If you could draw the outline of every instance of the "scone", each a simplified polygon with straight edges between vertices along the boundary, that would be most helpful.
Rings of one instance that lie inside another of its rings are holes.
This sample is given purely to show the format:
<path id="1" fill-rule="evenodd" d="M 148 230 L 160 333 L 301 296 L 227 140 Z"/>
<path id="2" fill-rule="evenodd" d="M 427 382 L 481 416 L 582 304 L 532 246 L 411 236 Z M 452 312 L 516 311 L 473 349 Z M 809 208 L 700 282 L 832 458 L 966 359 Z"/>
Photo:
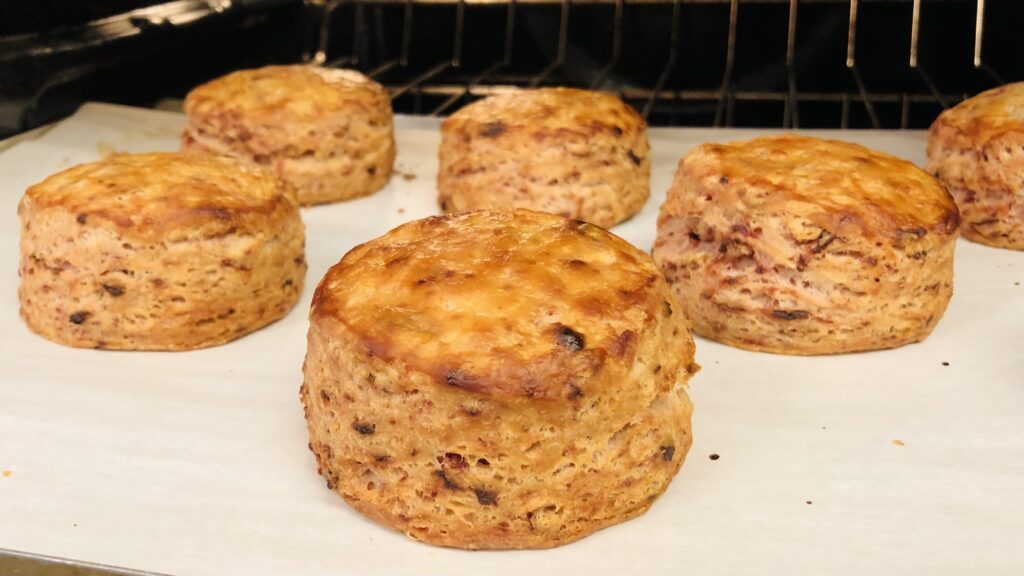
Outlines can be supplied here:
<path id="1" fill-rule="evenodd" d="M 696 368 L 687 322 L 650 257 L 596 226 L 547 214 L 521 210 L 475 212 L 416 220 L 352 250 L 322 279 L 313 300 L 301 397 L 319 470 L 326 482 L 358 511 L 419 541 L 460 548 L 543 548 L 564 544 L 643 513 L 665 489 L 680 467 L 690 445 L 691 404 L 684 388 Z"/>
<path id="2" fill-rule="evenodd" d="M 73 167 L 28 188 L 17 209 L 21 224 L 19 297 L 22 317 L 31 330 L 51 340 L 70 346 L 126 350 L 184 350 L 218 345 L 254 331 L 286 314 L 300 295 L 305 273 L 304 231 L 294 194 L 267 171 L 224 158 L 189 157 L 174 153 L 115 155 L 101 161 Z"/>
<path id="3" fill-rule="evenodd" d="M 737 347 L 774 353 L 804 355 L 842 353 L 895 347 L 925 339 L 942 317 L 952 293 L 953 255 L 959 220 L 956 205 L 940 183 L 910 163 L 854 144 L 787 135 L 726 144 L 705 144 L 694 149 L 682 159 L 661 210 L 653 256 L 693 324 L 694 333 Z"/>
<path id="4" fill-rule="evenodd" d="M 299 202 L 304 205 L 341 201 L 371 194 L 384 186 L 390 178 L 396 153 L 390 97 L 382 86 L 356 71 L 297 65 L 293 66 L 272 66 L 232 73 L 195 88 L 186 97 L 185 106 L 188 122 L 182 134 L 183 151 L 230 156 L 267 167 L 297 190 Z"/>
<path id="5" fill-rule="evenodd" d="M 1024 251 L 1024 83 L 1016 83 L 989 90 L 943 112 L 931 127 L 929 133 L 927 170 L 943 182 L 956 199 L 963 221 L 963 235 L 970 240 L 991 246 Z"/>
<path id="6" fill-rule="evenodd" d="M 439 202 L 443 212 L 457 212 L 490 208 L 526 208 L 584 220 L 607 228 L 629 218 L 640 210 L 649 196 L 650 158 L 645 122 L 633 109 L 613 95 L 575 89 L 551 88 L 519 91 L 489 97 L 462 108 L 443 122 L 438 180 Z"/>

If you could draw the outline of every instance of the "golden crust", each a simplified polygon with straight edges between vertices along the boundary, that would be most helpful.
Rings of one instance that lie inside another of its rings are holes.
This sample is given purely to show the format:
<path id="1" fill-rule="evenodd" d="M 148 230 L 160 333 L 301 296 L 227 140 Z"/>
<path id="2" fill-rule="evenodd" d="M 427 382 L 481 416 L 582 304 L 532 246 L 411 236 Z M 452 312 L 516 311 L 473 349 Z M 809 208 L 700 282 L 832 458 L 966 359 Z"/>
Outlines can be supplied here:
<path id="1" fill-rule="evenodd" d="M 932 127 L 933 131 L 950 131 L 951 142 L 945 144 L 957 148 L 980 148 L 995 140 L 1008 139 L 1019 142 L 1024 134 L 1024 81 L 1001 86 L 981 93 L 964 101 L 952 108 L 945 110 L 936 120 Z"/>
<path id="2" fill-rule="evenodd" d="M 520 129 L 532 132 L 548 133 L 562 131 L 590 137 L 602 131 L 617 135 L 647 130 L 645 123 L 636 111 L 614 95 L 600 92 L 568 88 L 544 88 L 531 90 L 519 90 L 482 99 L 465 106 L 444 121 L 443 129 L 467 132 L 477 132 L 487 124 L 500 123 L 503 127 L 491 126 L 491 131 L 509 131 Z"/>
<path id="3" fill-rule="evenodd" d="M 536 213 L 483 211 L 448 217 L 431 217 L 399 227 L 382 238 L 357 247 L 327 273 L 314 297 L 312 317 L 331 317 L 343 322 L 378 357 L 431 374 L 438 383 L 472 390 L 552 398 L 565 396 L 571 382 L 582 373 L 593 373 L 608 359 L 629 356 L 640 326 L 661 301 L 659 272 L 650 259 L 622 240 L 591 224 Z M 565 327 L 587 336 L 583 353 L 566 346 L 556 346 Z"/>
<path id="4" fill-rule="evenodd" d="M 17 209 L 21 223 L 19 297 L 22 317 L 35 333 L 69 346 L 132 350 L 186 350 L 224 343 L 253 331 L 283 316 L 299 298 L 305 273 L 304 232 L 295 197 L 269 173 L 220 158 L 193 158 L 170 154 L 117 155 L 95 163 L 74 167 L 28 189 Z"/>
<path id="5" fill-rule="evenodd" d="M 593 225 L 530 211 L 480 212 L 413 221 L 353 250 L 321 280 L 314 299 L 301 395 L 320 474 L 357 510 L 418 540 L 463 548 L 541 548 L 563 544 L 642 513 L 662 493 L 679 468 L 690 445 L 690 404 L 684 385 L 696 368 L 686 319 L 648 256 Z"/>
<path id="6" fill-rule="evenodd" d="M 942 113 L 931 127 L 929 133 L 927 170 L 943 182 L 954 195 L 963 217 L 963 233 L 968 239 L 991 246 L 1024 250 L 1024 82 L 1002 86 L 979 94 Z"/>
<path id="7" fill-rule="evenodd" d="M 831 354 L 893 347 L 924 339 L 940 319 L 952 293 L 953 251 L 957 234 L 957 212 L 951 198 L 939 184 L 911 164 L 854 145 L 786 136 L 721 145 L 703 145 L 684 156 L 661 209 L 653 255 L 700 335 L 742 348 L 786 354 Z"/>
<path id="8" fill-rule="evenodd" d="M 101 222 L 115 228 L 125 237 L 149 240 L 156 238 L 172 239 L 217 236 L 231 229 L 244 231 L 261 226 L 264 218 L 284 205 L 294 204 L 293 192 L 277 183 L 262 169 L 246 166 L 227 158 L 193 158 L 174 153 L 151 153 L 147 154 L 115 154 L 101 161 L 74 166 L 28 188 L 21 203 L 31 202 L 37 210 L 60 209 L 72 214 L 78 222 L 94 224 Z"/>
<path id="9" fill-rule="evenodd" d="M 641 209 L 649 194 L 650 159 L 645 122 L 635 111 L 615 96 L 591 91 L 562 88 L 519 91 L 490 97 L 473 103 L 455 113 L 443 122 L 438 181 L 439 201 L 444 211 L 455 212 L 486 208 L 528 208 L 580 219 L 603 226 L 610 226 L 628 218 Z"/>
<path id="10" fill-rule="evenodd" d="M 319 123 L 323 118 L 344 114 L 378 114 L 381 102 L 389 98 L 382 86 L 357 71 L 301 65 L 284 66 L 271 66 L 234 72 L 206 83 L 189 92 L 185 101 L 185 111 L 188 116 L 212 116 L 231 115 L 244 122 L 261 123 Z"/>
<path id="11" fill-rule="evenodd" d="M 225 155 L 269 168 L 296 189 L 301 204 L 314 204 L 350 199 L 373 193 L 386 185 L 392 172 L 395 153 L 391 105 L 387 90 L 356 71 L 319 68 L 312 66 L 271 66 L 233 73 L 196 88 L 186 97 L 185 106 L 188 122 L 182 134 L 182 151 L 211 155 Z"/>
<path id="12" fill-rule="evenodd" d="M 856 230 L 862 234 L 895 237 L 905 230 L 921 227 L 948 235 L 957 228 L 958 214 L 954 201 L 938 182 L 912 163 L 851 143 L 792 135 L 781 135 L 725 144 L 704 144 L 685 156 L 680 162 L 679 170 L 686 172 L 704 185 L 715 186 L 717 180 L 724 178 L 728 185 L 721 185 L 716 202 L 724 205 L 732 204 L 754 212 L 769 212 L 782 207 L 789 211 L 794 210 L 829 229 Z"/>

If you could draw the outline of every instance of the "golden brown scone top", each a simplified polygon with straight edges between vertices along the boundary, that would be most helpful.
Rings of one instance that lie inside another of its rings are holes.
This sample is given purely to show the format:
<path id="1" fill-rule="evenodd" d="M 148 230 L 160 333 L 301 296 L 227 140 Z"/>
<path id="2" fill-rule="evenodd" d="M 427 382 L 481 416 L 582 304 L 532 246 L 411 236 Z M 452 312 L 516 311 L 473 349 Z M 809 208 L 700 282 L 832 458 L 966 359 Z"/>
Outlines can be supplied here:
<path id="1" fill-rule="evenodd" d="M 72 213 L 79 224 L 104 224 L 116 227 L 122 235 L 144 239 L 186 237 L 207 237 L 245 228 L 254 216 L 259 219 L 282 207 L 289 209 L 297 205 L 292 190 L 283 187 L 270 173 L 260 168 L 245 166 L 228 158 L 186 155 L 175 153 L 149 153 L 145 154 L 117 154 L 96 162 L 75 166 L 52 176 L 28 189 L 23 200 L 33 202 L 37 209 L 60 208 Z"/>
<path id="2" fill-rule="evenodd" d="M 1013 194 L 1024 186 L 1024 115 L 1024 82 L 1002 86 L 977 95 L 942 113 L 930 128 L 928 144 L 928 171 L 940 178 L 948 187 L 972 190 L 1001 190 Z"/>
<path id="3" fill-rule="evenodd" d="M 806 217 L 834 230 L 854 228 L 867 235 L 897 236 L 919 228 L 950 234 L 958 228 L 959 214 L 953 199 L 938 181 L 911 163 L 852 143 L 791 135 L 780 135 L 724 144 L 704 144 L 691 151 L 679 162 L 688 175 L 701 183 L 716 204 L 759 213 L 778 211 Z"/>
<path id="4" fill-rule="evenodd" d="M 961 147 L 979 147 L 992 140 L 1006 136 L 1014 136 L 1018 139 L 1024 139 L 1024 82 L 1004 85 L 984 92 L 964 101 L 952 108 L 945 110 L 938 118 L 932 128 L 933 132 L 945 128 L 952 128 L 960 133 Z"/>
<path id="5" fill-rule="evenodd" d="M 609 356 L 621 361 L 631 359 L 640 330 L 657 314 L 667 313 L 669 291 L 650 257 L 600 227 L 548 214 L 516 209 L 512 211 L 480 211 L 433 217 L 404 224 L 385 235 L 355 248 L 327 273 L 314 295 L 311 317 L 338 320 L 361 339 L 369 354 L 390 361 L 403 360 L 409 368 L 431 375 L 438 384 L 486 393 L 550 398 L 563 397 L 575 374 L 595 372 Z"/>
<path id="6" fill-rule="evenodd" d="M 517 91 L 491 96 L 477 101 L 464 107 L 445 120 L 443 128 L 449 130 L 477 132 L 486 137 L 496 137 L 509 130 L 520 129 L 551 132 L 562 130 L 586 135 L 601 131 L 610 131 L 616 134 L 629 133 L 646 128 L 646 124 L 636 111 L 614 95 L 593 91 L 568 88 L 543 88 Z"/>
<path id="7" fill-rule="evenodd" d="M 319 122 L 326 116 L 356 110 L 377 111 L 389 97 L 383 87 L 357 71 L 304 65 L 272 66 L 234 72 L 206 83 L 194 89 L 187 95 L 184 106 L 188 117 L 228 115 L 256 122 Z"/>

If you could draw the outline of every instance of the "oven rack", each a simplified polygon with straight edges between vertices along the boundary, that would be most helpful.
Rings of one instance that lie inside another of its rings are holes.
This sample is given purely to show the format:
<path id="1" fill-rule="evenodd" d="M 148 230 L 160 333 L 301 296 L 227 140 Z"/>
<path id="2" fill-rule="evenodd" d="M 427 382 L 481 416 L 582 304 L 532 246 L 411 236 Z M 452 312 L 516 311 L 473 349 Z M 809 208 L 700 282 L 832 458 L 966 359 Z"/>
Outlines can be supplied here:
<path id="1" fill-rule="evenodd" d="M 474 99 L 520 87 L 571 85 L 616 92 L 654 125 L 763 126 L 789 128 L 926 128 L 938 113 L 972 94 L 1007 82 L 984 52 L 987 25 L 992 26 L 988 6 L 1008 6 L 997 0 L 624 0 L 307 0 L 305 7 L 314 34 L 303 56 L 306 60 L 331 66 L 359 68 L 389 88 L 397 111 L 436 116 L 448 114 Z M 801 65 L 814 43 L 800 44 L 799 15 L 814 8 L 845 12 L 847 19 L 842 41 L 845 48 L 833 64 L 845 78 L 824 89 L 802 86 Z M 735 72 L 745 32 L 742 27 L 757 29 L 761 24 L 743 22 L 746 10 L 767 8 L 785 13 L 785 29 L 772 31 L 785 43 L 783 65 L 774 67 L 769 87 L 738 83 Z M 717 51 L 721 61 L 719 81 L 694 87 L 678 77 L 685 58 L 700 58 L 700 54 L 684 53 L 683 31 L 688 6 L 717 6 L 726 23 L 723 44 Z M 948 88 L 935 79 L 934 69 L 944 63 L 931 63 L 922 53 L 923 37 L 942 38 L 948 30 L 928 28 L 922 15 L 941 4 L 969 10 L 973 18 L 960 20 L 959 39 L 970 34 L 969 54 L 960 53 L 956 63 L 971 80 Z M 862 45 L 878 40 L 859 29 L 861 13 L 881 4 L 907 13 L 900 53 L 889 54 L 888 77 L 881 88 L 872 84 L 870 71 L 858 52 Z M 645 82 L 614 82 L 615 71 L 632 66 L 624 47 L 637 33 L 625 24 L 630 12 L 659 7 L 670 21 L 661 51 L 643 57 L 658 60 L 660 69 Z M 611 26 L 604 49 L 606 60 L 584 80 L 567 73 L 571 23 L 576 11 L 602 9 Z M 552 50 L 547 62 L 527 72 L 514 66 L 523 13 L 545 9 L 549 19 L 557 22 L 557 32 L 546 39 Z M 501 37 L 500 49 L 491 51 L 490 61 L 470 63 L 466 55 L 474 48 L 467 34 L 467 20 L 476 11 L 489 11 L 493 37 Z M 417 38 L 424 35 L 419 13 L 430 12 L 435 21 L 442 10 L 451 36 L 446 53 L 428 62 L 415 56 L 423 47 Z M 390 17 L 393 30 L 390 53 L 361 50 Z"/>

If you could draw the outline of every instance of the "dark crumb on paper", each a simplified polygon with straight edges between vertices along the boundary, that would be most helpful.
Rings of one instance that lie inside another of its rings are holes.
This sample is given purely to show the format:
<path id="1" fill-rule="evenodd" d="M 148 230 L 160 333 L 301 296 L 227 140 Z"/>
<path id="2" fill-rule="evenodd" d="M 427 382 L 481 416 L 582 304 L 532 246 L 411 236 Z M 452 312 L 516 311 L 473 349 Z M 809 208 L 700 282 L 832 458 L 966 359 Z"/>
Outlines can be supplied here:
<path id="1" fill-rule="evenodd" d="M 713 461 L 718 460 L 720 457 L 720 455 L 716 453 L 713 453 L 709 455 L 709 459 Z"/>
<path id="2" fill-rule="evenodd" d="M 1014 282 L 1014 286 L 1019 286 L 1020 284 L 1020 282 Z"/>
<path id="3" fill-rule="evenodd" d="M 825 426 L 821 426 L 822 431 L 823 430 L 827 430 L 827 427 Z"/>
<path id="4" fill-rule="evenodd" d="M 417 176 L 415 173 L 407 172 L 402 172 L 404 173 L 400 173 L 400 175 L 404 180 L 409 181 L 413 180 L 417 178 Z"/>
<path id="5" fill-rule="evenodd" d="M 893 439 L 892 442 L 893 445 L 898 446 L 905 446 L 905 444 L 902 440 L 898 439 Z"/>
<path id="6" fill-rule="evenodd" d="M 403 208 L 398 208 L 397 211 L 398 214 L 403 214 L 405 213 L 405 209 Z"/>
<path id="7" fill-rule="evenodd" d="M 807 505 L 812 505 L 814 501 L 808 500 L 806 502 Z"/>
<path id="8" fill-rule="evenodd" d="M 941 361 L 942 366 L 948 366 L 951 364 L 947 361 L 943 361 L 942 363 Z"/>

